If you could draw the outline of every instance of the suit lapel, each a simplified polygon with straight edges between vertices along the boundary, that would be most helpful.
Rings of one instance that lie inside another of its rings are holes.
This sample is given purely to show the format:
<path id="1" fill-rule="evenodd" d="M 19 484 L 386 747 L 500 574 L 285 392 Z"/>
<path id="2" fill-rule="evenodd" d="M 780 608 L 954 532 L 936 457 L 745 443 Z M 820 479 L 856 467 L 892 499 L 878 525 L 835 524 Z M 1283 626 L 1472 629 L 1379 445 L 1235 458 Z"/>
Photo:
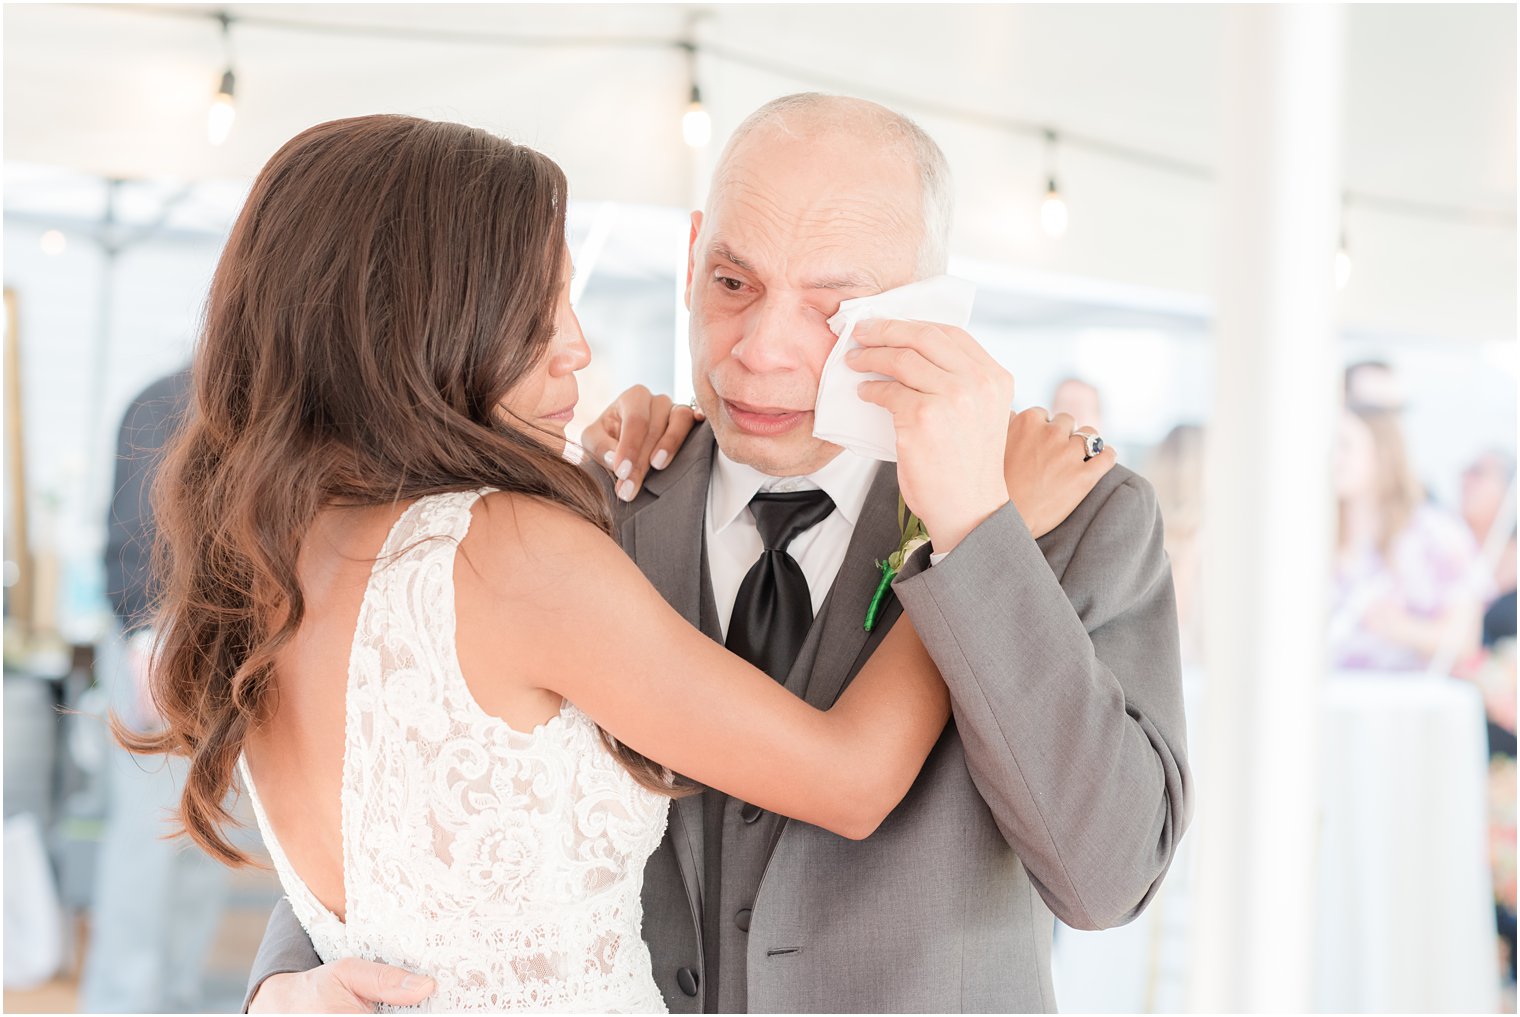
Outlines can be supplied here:
<path id="1" fill-rule="evenodd" d="M 620 534 L 623 547 L 656 589 L 690 624 L 721 643 L 711 604 L 711 584 L 706 575 L 704 539 L 706 506 L 715 444 L 710 428 L 704 426 L 693 432 L 665 471 L 652 471 L 645 480 L 644 490 L 634 503 L 621 509 Z M 700 914 L 704 843 L 701 794 L 673 801 L 670 837 L 686 890 L 696 910 Z"/>
<path id="2" fill-rule="evenodd" d="M 862 660 L 862 651 L 877 644 L 901 610 L 893 597 L 872 632 L 865 632 L 864 621 L 869 603 L 882 577 L 878 562 L 892 555 L 901 539 L 897 517 L 898 489 L 895 466 L 886 462 L 879 466 L 839 572 L 808 639 L 817 641 L 817 654 L 800 653 L 798 667 L 811 666 L 811 676 L 789 675 L 788 688 L 802 689 L 805 700 L 821 710 L 830 708 Z"/>
<path id="3" fill-rule="evenodd" d="M 666 471 L 651 471 L 644 488 L 653 498 L 634 506 L 621 525 L 622 546 L 634 559 L 643 573 L 667 600 L 692 626 L 704 631 L 702 603 L 705 563 L 702 538 L 714 443 L 710 429 L 704 428 L 690 436 Z M 688 539 L 693 532 L 699 536 L 696 540 Z"/>

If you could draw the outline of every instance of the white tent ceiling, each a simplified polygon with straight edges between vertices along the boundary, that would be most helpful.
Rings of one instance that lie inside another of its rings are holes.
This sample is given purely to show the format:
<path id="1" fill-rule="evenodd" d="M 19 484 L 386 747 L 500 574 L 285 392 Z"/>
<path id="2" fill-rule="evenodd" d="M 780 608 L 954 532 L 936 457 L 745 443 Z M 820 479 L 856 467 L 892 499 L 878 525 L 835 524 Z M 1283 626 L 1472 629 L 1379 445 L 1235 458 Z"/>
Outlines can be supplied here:
<path id="1" fill-rule="evenodd" d="M 245 182 L 279 144 L 312 122 L 367 112 L 395 111 L 475 123 L 544 149 L 566 168 L 575 198 L 687 206 L 699 199 L 706 158 L 681 144 L 679 123 L 689 85 L 687 56 L 674 43 L 691 36 L 717 144 L 748 111 L 772 96 L 810 87 L 887 100 L 920 120 L 942 143 L 958 176 L 957 252 L 989 261 L 1188 293 L 1205 293 L 1229 242 L 1214 235 L 1213 189 L 1206 180 L 1137 165 L 1072 144 L 1057 150 L 1061 181 L 1071 206 L 1071 230 L 1059 245 L 1040 235 L 1035 219 L 1047 158 L 1040 138 L 974 121 L 1009 117 L 1207 167 L 1218 161 L 1226 8 L 1201 6 L 723 5 L 206 5 L 6 6 L 4 41 L 5 159 L 128 178 Z M 1515 310 L 1515 12 L 1513 6 L 1353 6 L 1346 11 L 1343 181 L 1354 196 L 1346 224 L 1358 268 L 1342 307 L 1348 323 L 1389 332 L 1459 338 L 1512 339 Z M 227 145 L 213 149 L 204 138 L 205 108 L 226 60 L 215 13 L 230 13 L 238 90 L 238 123 Z M 1508 226 L 1405 215 L 1356 202 L 1357 193 L 1509 213 Z"/>

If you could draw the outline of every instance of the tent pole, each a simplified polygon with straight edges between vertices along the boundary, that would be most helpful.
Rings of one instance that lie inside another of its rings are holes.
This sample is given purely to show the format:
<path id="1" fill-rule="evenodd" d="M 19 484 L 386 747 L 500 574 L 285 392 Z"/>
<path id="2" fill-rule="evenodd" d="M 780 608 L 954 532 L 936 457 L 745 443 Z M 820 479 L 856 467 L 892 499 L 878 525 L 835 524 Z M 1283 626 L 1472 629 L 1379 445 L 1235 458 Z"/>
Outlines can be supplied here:
<path id="1" fill-rule="evenodd" d="M 1187 1004 L 1193 1011 L 1312 1011 L 1314 1007 L 1320 692 L 1327 667 L 1326 630 L 1335 524 L 1331 499 L 1331 464 L 1338 409 L 1333 263 L 1338 224 L 1343 13 L 1335 6 L 1239 6 L 1228 9 L 1217 246 L 1215 400 L 1206 450 L 1205 671 L 1204 715 L 1192 723 L 1200 765 L 1195 831 L 1198 866 Z"/>

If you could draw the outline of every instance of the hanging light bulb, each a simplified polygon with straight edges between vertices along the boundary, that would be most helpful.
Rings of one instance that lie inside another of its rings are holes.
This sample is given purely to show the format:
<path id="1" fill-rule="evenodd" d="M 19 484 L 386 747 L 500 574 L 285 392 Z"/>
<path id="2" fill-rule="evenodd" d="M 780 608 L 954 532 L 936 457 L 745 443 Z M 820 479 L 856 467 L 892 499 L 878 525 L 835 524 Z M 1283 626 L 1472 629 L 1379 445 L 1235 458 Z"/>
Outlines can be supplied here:
<path id="1" fill-rule="evenodd" d="M 67 239 L 64 233 L 54 228 L 43 233 L 40 239 L 41 250 L 48 256 L 57 256 L 63 254 L 67 247 Z"/>
<path id="2" fill-rule="evenodd" d="M 1068 225 L 1068 208 L 1058 189 L 1055 179 L 1049 178 L 1046 194 L 1041 204 L 1040 219 L 1042 229 L 1050 238 L 1059 240 L 1065 235 Z"/>
<path id="3" fill-rule="evenodd" d="M 208 114 L 207 128 L 208 140 L 213 145 L 220 145 L 225 142 L 231 131 L 236 115 L 234 100 L 235 76 L 230 68 L 224 72 L 219 89 L 212 101 Z"/>
<path id="4" fill-rule="evenodd" d="M 1349 192 L 1343 192 L 1341 199 L 1341 226 L 1337 250 L 1334 257 L 1334 277 L 1337 291 L 1345 289 L 1351 276 L 1353 265 L 1347 241 L 1346 216 L 1351 201 Z"/>
<path id="5" fill-rule="evenodd" d="M 1044 132 L 1047 188 L 1040 210 L 1040 221 L 1042 229 L 1048 237 L 1058 240 L 1065 235 L 1068 225 L 1068 209 L 1057 185 L 1055 172 L 1057 139 L 1056 132 L 1047 128 Z"/>
<path id="6" fill-rule="evenodd" d="M 222 76 L 218 90 L 212 100 L 207 119 L 207 134 L 209 143 L 218 147 L 225 142 L 232 128 L 236 112 L 234 103 L 235 85 L 235 76 L 232 65 L 230 26 L 232 21 L 224 11 L 216 15 L 221 28 L 224 49 L 227 59 L 227 66 Z"/>
<path id="7" fill-rule="evenodd" d="M 703 148 L 711 141 L 711 118 L 703 106 L 699 86 L 694 82 L 691 88 L 691 95 L 688 108 L 682 119 L 682 129 L 683 137 L 687 145 L 693 148 Z"/>

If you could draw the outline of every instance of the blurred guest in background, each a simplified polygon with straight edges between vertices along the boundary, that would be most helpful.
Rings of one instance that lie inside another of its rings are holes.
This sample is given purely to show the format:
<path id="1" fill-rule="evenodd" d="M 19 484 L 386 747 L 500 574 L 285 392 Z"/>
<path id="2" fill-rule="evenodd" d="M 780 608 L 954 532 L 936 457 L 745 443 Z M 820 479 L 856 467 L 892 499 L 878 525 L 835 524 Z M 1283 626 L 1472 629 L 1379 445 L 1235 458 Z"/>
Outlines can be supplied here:
<path id="1" fill-rule="evenodd" d="M 1202 659 L 1202 600 L 1199 596 L 1202 563 L 1204 428 L 1195 424 L 1178 424 L 1153 450 L 1142 472 L 1155 488 L 1164 526 L 1164 545 L 1171 562 L 1182 641 L 1182 659 L 1185 666 L 1200 664 Z"/>
<path id="2" fill-rule="evenodd" d="M 1516 568 L 1513 501 L 1506 506 L 1515 477 L 1516 462 L 1512 453 L 1499 449 L 1484 450 L 1464 471 L 1461 478 L 1460 511 L 1479 547 L 1486 547 L 1492 532 L 1497 528 L 1507 529 L 1510 535 L 1496 563 L 1493 575 L 1495 592 L 1500 594 L 1516 590 Z"/>
<path id="3" fill-rule="evenodd" d="M 166 839 L 185 775 L 183 758 L 147 758 L 130 754 L 111 739 L 106 766 L 107 817 L 96 866 L 90 943 L 81 979 L 80 1006 L 83 1012 L 192 1012 L 203 1009 L 200 976 L 225 900 L 227 870 L 186 839 Z M 122 722 L 149 731 L 160 724 L 147 692 L 147 672 L 153 636 L 144 626 L 154 593 L 149 571 L 155 524 L 149 492 L 165 446 L 189 401 L 189 370 L 185 369 L 153 383 L 132 401 L 120 429 L 105 564 L 116 627 L 100 646 L 98 679 L 109 684 L 111 709 Z"/>
<path id="4" fill-rule="evenodd" d="M 1513 588 L 1496 599 L 1484 617 L 1483 642 L 1486 653 L 1474 677 L 1484 696 L 1487 725 L 1489 764 L 1490 854 L 1494 878 L 1495 911 L 1501 943 L 1501 969 L 1507 984 L 1508 998 L 1513 1004 L 1516 975 L 1516 796 L 1517 792 L 1516 741 L 1516 594 Z"/>
<path id="5" fill-rule="evenodd" d="M 1407 398 L 1404 386 L 1390 363 L 1381 360 L 1369 359 L 1352 363 L 1345 368 L 1344 377 L 1345 404 L 1354 409 L 1377 409 L 1401 412 L 1405 407 Z"/>
<path id="6" fill-rule="evenodd" d="M 1073 417 L 1078 428 L 1092 428 L 1095 433 L 1103 433 L 1101 417 L 1101 401 L 1098 389 L 1093 384 L 1076 377 L 1067 377 L 1058 384 L 1052 394 L 1049 411 L 1052 417 L 1060 413 L 1067 413 Z"/>
<path id="7" fill-rule="evenodd" d="M 1476 543 L 1461 521 L 1425 500 L 1422 486 L 1411 471 L 1397 412 L 1385 409 L 1351 408 L 1343 413 L 1336 445 L 1335 487 L 1338 500 L 1339 531 L 1330 628 L 1331 659 L 1337 668 L 1411 671 L 1446 665 L 1478 649 L 1483 590 L 1475 583 Z"/>
<path id="8" fill-rule="evenodd" d="M 1511 490 L 1515 475 L 1515 457 L 1501 449 L 1484 450 L 1461 474 L 1460 513 L 1486 559 L 1497 548 L 1498 558 L 1479 562 L 1485 578 L 1492 577 L 1491 598 L 1482 616 L 1482 655 L 1458 669 L 1459 676 L 1472 680 L 1482 692 L 1486 719 L 1489 772 L 1489 845 L 1494 884 L 1495 913 L 1501 948 L 1500 967 L 1509 1010 L 1513 1010 L 1516 969 L 1516 617 L 1515 518 Z M 1503 545 L 1494 544 L 1501 534 L 1505 537 Z"/>

